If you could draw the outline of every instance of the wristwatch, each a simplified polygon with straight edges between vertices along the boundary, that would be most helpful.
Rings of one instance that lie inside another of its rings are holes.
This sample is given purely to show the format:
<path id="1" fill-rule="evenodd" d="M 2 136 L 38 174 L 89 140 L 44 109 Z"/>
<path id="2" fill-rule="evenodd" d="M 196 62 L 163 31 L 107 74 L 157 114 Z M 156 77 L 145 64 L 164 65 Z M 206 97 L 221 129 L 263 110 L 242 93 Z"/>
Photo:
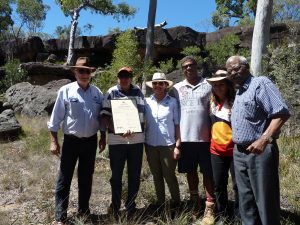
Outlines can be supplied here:
<path id="1" fill-rule="evenodd" d="M 264 138 L 269 142 L 267 143 L 272 143 L 273 139 L 274 140 L 272 136 L 268 137 L 266 132 L 262 134 L 263 137 L 264 135 Z"/>

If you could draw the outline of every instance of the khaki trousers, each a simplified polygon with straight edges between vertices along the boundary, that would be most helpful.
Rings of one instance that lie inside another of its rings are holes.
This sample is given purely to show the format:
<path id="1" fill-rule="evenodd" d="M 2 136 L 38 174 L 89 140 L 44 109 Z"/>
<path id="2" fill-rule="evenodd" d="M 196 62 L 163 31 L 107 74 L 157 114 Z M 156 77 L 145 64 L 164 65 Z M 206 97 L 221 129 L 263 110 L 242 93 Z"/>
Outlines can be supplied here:
<path id="1" fill-rule="evenodd" d="M 147 160 L 149 164 L 150 170 L 153 176 L 154 182 L 157 198 L 157 204 L 161 204 L 165 203 L 165 188 L 164 179 L 168 186 L 171 197 L 173 203 L 180 203 L 180 196 L 179 187 L 175 171 L 177 165 L 177 161 L 173 159 L 173 155 L 174 145 L 168 146 L 156 146 L 156 147 L 145 144 L 145 148 L 147 157 Z"/>

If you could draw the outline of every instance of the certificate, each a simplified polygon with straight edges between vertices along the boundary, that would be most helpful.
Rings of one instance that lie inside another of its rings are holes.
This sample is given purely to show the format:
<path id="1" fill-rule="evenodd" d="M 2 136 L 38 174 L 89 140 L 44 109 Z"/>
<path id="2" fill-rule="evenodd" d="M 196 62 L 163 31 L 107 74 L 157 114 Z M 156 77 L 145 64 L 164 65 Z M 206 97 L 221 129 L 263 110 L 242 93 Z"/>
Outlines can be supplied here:
<path id="1" fill-rule="evenodd" d="M 137 107 L 137 104 L 135 99 L 116 99 L 111 101 L 112 115 L 115 134 L 121 134 L 125 133 L 129 130 L 135 133 L 142 132 L 139 115 Z"/>

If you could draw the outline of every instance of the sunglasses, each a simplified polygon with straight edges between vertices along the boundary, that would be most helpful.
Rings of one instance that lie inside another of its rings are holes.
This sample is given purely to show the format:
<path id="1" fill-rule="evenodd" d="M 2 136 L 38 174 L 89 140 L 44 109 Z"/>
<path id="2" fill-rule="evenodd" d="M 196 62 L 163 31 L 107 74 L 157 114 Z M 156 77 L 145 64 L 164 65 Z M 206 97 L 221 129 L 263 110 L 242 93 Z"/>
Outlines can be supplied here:
<path id="1" fill-rule="evenodd" d="M 86 69 L 77 69 L 78 73 L 81 74 L 89 74 L 92 72 L 90 70 Z"/>
<path id="2" fill-rule="evenodd" d="M 191 68 L 192 67 L 196 64 L 194 63 L 189 63 L 191 64 L 184 65 L 183 64 L 182 69 L 184 69 L 184 70 L 188 68 L 189 66 Z"/>
<path id="3" fill-rule="evenodd" d="M 162 86 L 166 83 L 162 81 L 158 82 L 152 82 L 152 85 L 156 86 L 154 85 L 157 85 Z"/>

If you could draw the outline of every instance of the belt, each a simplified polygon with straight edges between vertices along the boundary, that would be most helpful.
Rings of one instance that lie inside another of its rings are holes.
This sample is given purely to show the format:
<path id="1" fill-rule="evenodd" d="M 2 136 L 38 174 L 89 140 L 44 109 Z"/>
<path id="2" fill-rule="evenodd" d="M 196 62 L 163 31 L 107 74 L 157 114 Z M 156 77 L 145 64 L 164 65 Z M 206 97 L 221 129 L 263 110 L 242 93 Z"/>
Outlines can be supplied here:
<path id="1" fill-rule="evenodd" d="M 64 137 L 69 139 L 76 140 L 81 140 L 82 141 L 91 139 L 95 137 L 96 136 L 98 135 L 96 134 L 95 134 L 89 137 L 78 137 L 74 135 L 66 134 L 64 134 Z"/>

